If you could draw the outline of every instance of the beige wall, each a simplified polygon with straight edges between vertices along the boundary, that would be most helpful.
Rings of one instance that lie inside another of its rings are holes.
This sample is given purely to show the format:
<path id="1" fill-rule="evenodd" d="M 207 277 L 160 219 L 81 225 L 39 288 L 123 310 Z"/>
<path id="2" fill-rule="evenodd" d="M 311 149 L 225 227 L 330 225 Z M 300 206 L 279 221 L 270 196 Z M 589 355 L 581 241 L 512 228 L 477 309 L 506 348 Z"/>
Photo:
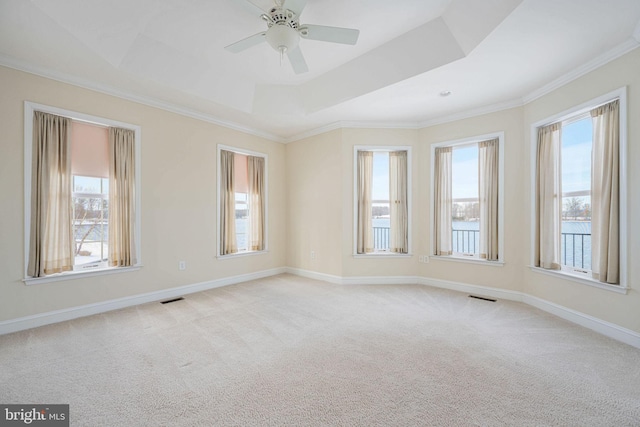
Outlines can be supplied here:
<path id="1" fill-rule="evenodd" d="M 313 197 L 324 199 L 333 212 L 341 212 L 339 228 L 335 225 L 336 217 L 326 215 L 324 211 L 306 210 L 304 215 L 298 215 L 297 206 L 289 204 L 289 222 L 301 230 L 323 228 L 341 229 L 341 234 L 331 234 L 331 239 L 339 238 L 342 245 L 338 248 L 341 259 L 340 265 L 333 265 L 333 271 L 322 270 L 320 263 L 299 262 L 298 258 L 289 251 L 288 266 L 344 277 L 375 276 L 416 276 L 516 290 L 521 290 L 522 253 L 518 249 L 522 243 L 521 234 L 513 231 L 522 227 L 519 211 L 522 204 L 522 197 L 519 180 L 505 180 L 506 193 L 505 202 L 505 229 L 512 238 L 505 241 L 506 253 L 504 267 L 498 267 L 464 263 L 433 260 L 427 264 L 418 263 L 419 254 L 429 255 L 430 149 L 432 143 L 448 141 L 477 136 L 493 132 L 505 132 L 505 171 L 507 175 L 519 173 L 523 145 L 522 108 L 509 110 L 420 130 L 392 129 L 346 129 L 288 144 L 287 149 L 288 181 L 296 186 L 289 189 L 290 197 L 309 191 L 299 183 L 306 182 L 319 175 L 314 165 L 314 159 L 331 155 L 331 171 L 341 164 L 341 178 L 337 179 L 333 172 L 326 172 L 331 185 L 314 186 L 312 191 Z M 412 220 L 411 225 L 412 257 L 353 257 L 354 203 L 354 146 L 364 146 L 410 146 L 412 151 Z M 335 241 L 328 242 L 328 235 L 317 256 L 324 257 L 327 250 L 336 251 Z M 298 248 L 301 242 L 293 241 L 291 234 L 288 240 L 290 248 Z M 343 196 L 336 200 L 337 188 Z M 305 166 L 291 166 L 301 163 Z"/>
<path id="2" fill-rule="evenodd" d="M 0 321 L 59 309 L 285 266 L 340 277 L 386 276 L 415 276 L 520 291 L 586 314 L 640 332 L 640 295 L 637 291 L 640 268 L 634 258 L 640 251 L 640 194 L 631 184 L 640 181 L 640 106 L 640 48 L 524 106 L 417 130 L 387 129 L 340 129 L 284 145 L 193 119 L 9 69 L 0 67 L 1 154 L 0 159 Z M 23 102 L 27 100 L 142 126 L 142 252 L 144 267 L 136 272 L 28 286 L 23 284 Z M 631 291 L 623 295 L 530 271 L 530 218 L 531 124 L 628 84 L 628 183 L 628 275 Z M 427 264 L 418 264 L 418 254 L 429 254 L 430 146 L 435 143 L 477 136 L 495 132 L 504 132 L 505 180 L 504 232 L 505 266 L 501 267 L 433 260 Z M 412 257 L 383 259 L 353 258 L 353 147 L 359 145 L 412 146 Z M 269 154 L 269 252 L 263 255 L 224 260 L 215 259 L 216 171 L 216 147 L 219 143 Z M 177 268 L 178 260 L 186 260 L 188 269 L 181 273 Z"/>
<path id="3" fill-rule="evenodd" d="M 285 149 L 284 145 L 208 123 L 6 68 L 0 67 L 0 148 L 0 321 L 217 279 L 281 267 L 285 265 Z M 143 268 L 138 271 L 26 286 L 22 281 L 24 275 L 23 116 L 25 100 L 87 114 L 140 125 L 142 129 L 142 225 L 142 252 Z M 269 204 L 269 250 L 266 254 L 221 260 L 216 259 L 216 147 L 219 143 L 268 154 Z M 187 271 L 178 271 L 179 260 L 187 261 Z"/>
<path id="4" fill-rule="evenodd" d="M 640 266 L 637 259 L 640 254 L 640 195 L 636 183 L 640 182 L 640 100 L 640 49 L 636 49 L 630 53 L 526 105 L 524 109 L 526 154 L 522 167 L 522 192 L 527 195 L 524 199 L 524 209 L 527 213 L 531 206 L 529 182 L 531 167 L 529 151 L 531 124 L 627 85 L 628 117 L 627 165 L 628 171 L 627 216 L 629 220 L 627 227 L 628 246 L 626 251 L 628 268 L 628 285 L 631 289 L 627 295 L 621 295 L 566 280 L 557 279 L 525 269 L 523 273 L 523 282 L 527 293 L 572 309 L 625 327 L 640 332 Z M 528 232 L 524 244 L 528 249 L 531 243 L 530 234 Z M 530 227 L 530 219 L 528 215 L 524 219 L 524 224 L 528 231 Z M 531 262 L 528 258 L 525 265 Z"/>
<path id="5" fill-rule="evenodd" d="M 531 247 L 530 181 L 531 163 L 530 135 L 531 124 L 625 85 L 629 85 L 628 97 L 629 111 L 628 147 L 629 183 L 640 182 L 640 121 L 634 119 L 640 115 L 640 48 L 623 57 L 547 95 L 524 106 L 422 129 L 418 131 L 394 129 L 345 129 L 291 143 L 286 146 L 290 200 L 303 200 L 308 189 L 300 183 L 314 181 L 309 197 L 322 198 L 329 209 L 304 209 L 304 215 L 298 215 L 299 208 L 292 203 L 288 205 L 289 222 L 296 225 L 289 229 L 287 266 L 345 278 L 363 276 L 416 276 L 522 292 L 591 316 L 640 332 L 640 294 L 637 289 L 640 268 L 633 257 L 640 252 L 640 226 L 632 219 L 640 217 L 640 193 L 633 188 L 628 194 L 628 226 L 629 293 L 623 295 L 562 279 L 557 279 L 530 271 Z M 495 132 L 504 132 L 505 175 L 504 180 L 504 266 L 498 267 L 459 262 L 432 260 L 427 264 L 418 263 L 418 254 L 429 254 L 430 174 L 430 144 L 473 137 Z M 413 149 L 412 174 L 412 247 L 414 256 L 409 258 L 353 258 L 353 145 L 409 145 Z M 307 259 L 308 246 L 300 252 L 303 242 L 292 237 L 295 233 L 316 228 L 332 231 L 323 235 L 324 241 L 314 243 L 320 258 L 329 257 L 335 261 L 336 254 L 325 254 L 338 249 L 341 262 L 332 262 L 330 268 Z M 314 159 L 331 159 L 321 168 L 314 164 Z M 335 239 L 341 239 L 341 247 L 336 249 Z M 338 181 L 334 173 L 340 172 L 342 177 Z M 336 198 L 337 191 L 342 193 L 341 200 Z M 339 219 L 334 212 L 342 212 Z"/>
<path id="6" fill-rule="evenodd" d="M 524 178 L 521 174 L 521 165 L 524 148 L 523 139 L 523 124 L 522 107 L 507 110 L 423 129 L 420 135 L 424 160 L 420 182 L 424 182 L 424 194 L 421 200 L 422 212 L 426 223 L 429 217 L 430 183 L 431 144 L 441 142 L 452 141 L 504 131 L 504 243 L 503 266 L 470 264 L 458 262 L 441 261 L 433 257 L 429 264 L 420 264 L 419 275 L 436 279 L 521 291 L 523 286 L 520 278 L 523 267 L 522 232 L 524 226 L 522 217 L 526 214 L 522 211 L 523 195 L 521 189 L 521 183 Z M 428 248 L 425 244 L 423 253 L 428 254 Z"/>
<path id="7" fill-rule="evenodd" d="M 341 276 L 342 212 L 343 165 L 341 161 L 341 129 L 309 138 L 286 146 L 287 188 L 287 265 L 295 268 Z M 315 260 L 311 256 L 312 250 L 315 254 Z"/>

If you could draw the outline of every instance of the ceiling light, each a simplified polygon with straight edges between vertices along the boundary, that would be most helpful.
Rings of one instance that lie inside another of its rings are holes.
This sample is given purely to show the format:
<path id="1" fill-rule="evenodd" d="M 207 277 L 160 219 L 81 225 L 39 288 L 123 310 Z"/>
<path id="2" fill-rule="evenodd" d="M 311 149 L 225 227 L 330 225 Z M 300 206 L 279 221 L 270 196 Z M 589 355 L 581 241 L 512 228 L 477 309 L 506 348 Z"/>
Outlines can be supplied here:
<path id="1" fill-rule="evenodd" d="M 284 55 L 297 47 L 299 42 L 299 35 L 296 30 L 287 25 L 280 25 L 276 24 L 271 26 L 267 31 L 265 35 L 266 40 L 272 48 L 279 52 L 282 58 Z"/>

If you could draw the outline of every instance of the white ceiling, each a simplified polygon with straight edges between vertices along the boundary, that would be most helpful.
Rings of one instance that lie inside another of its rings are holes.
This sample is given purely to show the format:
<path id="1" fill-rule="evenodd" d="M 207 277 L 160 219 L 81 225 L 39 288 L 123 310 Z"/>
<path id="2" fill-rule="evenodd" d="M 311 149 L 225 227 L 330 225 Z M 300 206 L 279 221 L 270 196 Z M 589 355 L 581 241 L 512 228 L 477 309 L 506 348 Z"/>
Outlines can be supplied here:
<path id="1" fill-rule="evenodd" d="M 311 71 L 295 76 L 286 59 L 281 66 L 278 53 L 264 43 L 237 54 L 228 53 L 223 47 L 267 28 L 254 4 L 269 8 L 273 0 L 198 0 L 0 0 L 0 64 L 36 73 L 181 112 L 282 141 L 343 122 L 375 126 L 417 126 L 450 117 L 461 116 L 493 106 L 517 104 L 551 82 L 597 60 L 640 45 L 640 0 L 308 0 L 300 22 L 360 29 L 360 36 L 356 47 L 301 39 L 300 45 Z M 438 95 L 445 90 L 453 92 L 448 98 Z"/>

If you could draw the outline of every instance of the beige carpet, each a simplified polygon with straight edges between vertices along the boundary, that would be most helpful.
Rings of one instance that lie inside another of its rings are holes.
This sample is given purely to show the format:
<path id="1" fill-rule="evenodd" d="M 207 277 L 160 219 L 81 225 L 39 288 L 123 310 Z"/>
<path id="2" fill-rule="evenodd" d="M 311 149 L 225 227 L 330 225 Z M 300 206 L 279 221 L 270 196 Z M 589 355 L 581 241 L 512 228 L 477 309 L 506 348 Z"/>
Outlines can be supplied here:
<path id="1" fill-rule="evenodd" d="M 155 303 L 53 325 L 0 337 L 0 403 L 69 403 L 73 426 L 267 426 L 274 425 L 403 426 L 407 425 L 448 426 L 640 426 L 640 351 L 522 304 L 505 301 L 490 302 L 469 298 L 464 294 L 421 286 L 339 286 L 288 275 L 284 275 L 186 296 L 184 300 L 164 305 Z"/>

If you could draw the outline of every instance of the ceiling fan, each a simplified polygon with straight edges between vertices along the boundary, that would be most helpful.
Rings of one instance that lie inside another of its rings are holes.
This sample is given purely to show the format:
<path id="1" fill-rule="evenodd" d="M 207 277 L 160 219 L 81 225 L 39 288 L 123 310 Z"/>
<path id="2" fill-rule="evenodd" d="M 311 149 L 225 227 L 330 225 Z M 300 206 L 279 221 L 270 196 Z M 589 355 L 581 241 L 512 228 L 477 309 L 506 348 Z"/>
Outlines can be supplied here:
<path id="1" fill-rule="evenodd" d="M 299 46 L 300 37 L 307 39 L 336 43 L 355 45 L 359 35 L 359 30 L 354 29 L 306 24 L 300 24 L 299 18 L 308 0 L 274 0 L 275 4 L 271 9 L 260 16 L 267 24 L 267 30 L 253 35 L 225 47 L 228 52 L 239 53 L 253 46 L 265 41 L 274 49 L 280 53 L 281 60 L 286 54 L 295 73 L 300 74 L 308 71 L 308 67 Z M 256 6 L 251 0 L 248 1 Z"/>

